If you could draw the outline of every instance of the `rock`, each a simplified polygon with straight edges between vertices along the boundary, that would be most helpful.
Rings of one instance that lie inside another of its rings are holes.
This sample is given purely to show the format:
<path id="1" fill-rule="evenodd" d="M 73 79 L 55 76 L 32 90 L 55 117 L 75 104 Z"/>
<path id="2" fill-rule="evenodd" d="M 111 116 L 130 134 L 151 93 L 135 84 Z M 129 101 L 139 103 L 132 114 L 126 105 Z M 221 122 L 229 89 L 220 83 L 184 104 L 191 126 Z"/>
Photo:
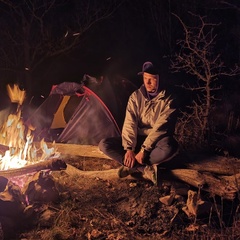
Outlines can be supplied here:
<path id="1" fill-rule="evenodd" d="M 175 197 L 175 194 L 170 194 L 170 195 L 162 197 L 159 198 L 159 201 L 164 204 L 168 206 L 170 206 L 172 204 Z"/>
<path id="2" fill-rule="evenodd" d="M 27 183 L 23 189 L 23 192 L 27 197 L 30 204 L 36 202 L 43 202 L 41 203 L 52 202 L 57 201 L 59 197 L 59 192 L 57 188 L 53 177 L 48 173 L 42 171 L 36 173 L 31 180 Z"/>
<path id="3" fill-rule="evenodd" d="M 3 192 L 0 193 L 0 216 L 10 217 L 15 218 L 17 217 L 18 218 L 21 216 L 26 205 L 24 201 L 24 196 L 18 186 L 14 185 L 10 182 L 9 182 L 6 188 Z"/>
<path id="4" fill-rule="evenodd" d="M 188 197 L 187 201 L 186 206 L 181 209 L 186 213 L 188 217 L 194 217 L 209 213 L 210 212 L 212 207 L 212 203 L 205 201 L 203 201 L 200 197 L 197 192 L 190 190 L 188 192 Z"/>

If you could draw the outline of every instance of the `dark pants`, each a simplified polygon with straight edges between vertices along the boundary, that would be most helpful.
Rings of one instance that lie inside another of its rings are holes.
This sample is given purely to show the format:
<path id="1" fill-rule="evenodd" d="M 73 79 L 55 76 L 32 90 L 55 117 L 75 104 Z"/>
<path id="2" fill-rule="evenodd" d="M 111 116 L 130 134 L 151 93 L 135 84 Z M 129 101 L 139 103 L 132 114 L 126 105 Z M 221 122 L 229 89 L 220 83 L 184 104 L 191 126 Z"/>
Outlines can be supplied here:
<path id="1" fill-rule="evenodd" d="M 147 161 L 149 165 L 157 164 L 155 165 L 157 165 L 167 161 L 171 159 L 171 156 L 174 156 L 178 149 L 178 144 L 176 140 L 174 138 L 170 137 L 164 137 L 157 142 L 154 147 L 150 153 L 148 161 Z M 121 137 L 113 137 L 111 138 L 106 138 L 101 140 L 99 144 L 99 149 L 107 156 L 123 165 L 124 158 L 126 151 L 123 149 Z M 137 145 L 134 153 L 138 153 L 146 137 L 144 136 L 139 136 L 137 140 Z M 135 167 L 133 168 L 137 168 L 143 165 L 141 165 L 137 163 Z"/>

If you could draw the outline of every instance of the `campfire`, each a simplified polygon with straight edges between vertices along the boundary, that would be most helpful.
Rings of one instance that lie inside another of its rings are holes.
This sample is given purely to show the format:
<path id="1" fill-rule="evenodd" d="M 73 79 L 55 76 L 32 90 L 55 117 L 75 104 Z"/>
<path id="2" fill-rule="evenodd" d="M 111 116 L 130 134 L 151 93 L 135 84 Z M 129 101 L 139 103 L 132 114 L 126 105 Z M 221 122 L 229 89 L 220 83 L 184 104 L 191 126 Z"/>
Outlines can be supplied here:
<path id="1" fill-rule="evenodd" d="M 21 118 L 21 108 L 23 101 L 25 97 L 25 91 L 20 90 L 17 85 L 14 85 L 13 89 L 8 85 L 8 91 L 11 102 L 18 103 L 17 112 L 14 114 L 10 114 L 5 122 L 1 128 L 0 132 L 0 136 L 1 152 L 3 153 L 0 157 L 0 170 L 5 170 L 19 168 L 23 167 L 27 165 L 37 163 L 35 162 L 43 161 L 47 159 L 56 154 L 56 150 L 53 148 L 49 149 L 43 139 L 38 149 L 33 143 L 33 138 L 32 131 L 34 128 L 30 126 L 29 127 L 25 126 Z"/>
<path id="2" fill-rule="evenodd" d="M 26 126 L 23 121 L 21 115 L 21 110 L 23 102 L 25 98 L 25 91 L 20 90 L 18 86 L 14 85 L 13 87 L 7 86 L 8 92 L 11 102 L 17 104 L 17 108 L 16 113 L 13 113 L 8 116 L 6 122 L 1 126 L 0 133 L 0 214 L 1 220 L 0 225 L 3 230 L 8 228 L 7 224 L 9 220 L 13 223 L 16 219 L 24 217 L 25 210 L 29 208 L 33 202 L 41 201 L 44 202 L 51 201 L 59 195 L 51 177 L 51 171 L 56 170 L 66 169 L 66 165 L 63 161 L 59 160 L 59 154 L 55 148 L 53 143 L 53 147 L 49 148 L 43 138 L 40 143 L 33 143 L 33 133 L 34 128 L 31 126 Z"/>

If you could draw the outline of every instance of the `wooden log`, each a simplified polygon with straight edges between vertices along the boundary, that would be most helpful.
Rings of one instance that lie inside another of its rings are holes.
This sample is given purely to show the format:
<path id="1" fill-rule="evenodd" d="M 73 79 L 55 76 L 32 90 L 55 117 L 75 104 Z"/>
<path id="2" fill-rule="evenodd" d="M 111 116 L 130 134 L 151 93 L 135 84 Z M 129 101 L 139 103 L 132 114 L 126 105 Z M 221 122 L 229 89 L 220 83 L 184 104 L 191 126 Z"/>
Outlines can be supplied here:
<path id="1" fill-rule="evenodd" d="M 159 181 L 164 180 L 170 180 L 177 179 L 187 183 L 195 187 L 204 186 L 202 185 L 206 184 L 204 177 L 203 178 L 202 174 L 195 170 L 189 169 L 172 169 L 174 170 L 160 169 L 158 167 L 158 174 L 157 178 Z"/>
<path id="2" fill-rule="evenodd" d="M 240 174 L 235 175 L 231 176 L 215 176 L 208 172 L 201 173 L 196 170 L 190 169 L 180 169 L 166 170 L 166 169 L 159 172 L 161 173 L 158 173 L 158 177 L 159 181 L 167 179 L 167 180 L 172 179 L 177 179 L 182 181 L 190 185 L 208 192 L 213 196 L 213 195 L 217 195 L 224 198 L 224 199 L 233 200 L 236 196 L 236 195 L 239 190 L 238 185 L 239 187 L 240 181 Z"/>
<path id="3" fill-rule="evenodd" d="M 0 176 L 8 178 L 12 177 L 19 176 L 29 173 L 35 172 L 43 170 L 48 170 L 48 169 L 53 171 L 66 169 L 67 165 L 66 164 L 63 160 L 57 159 L 48 159 L 50 160 L 45 160 L 34 164 L 28 165 L 24 167 L 16 169 L 12 169 L 4 170 L 0 171 Z"/>
<path id="4" fill-rule="evenodd" d="M 73 176 L 84 177 L 85 177 L 93 179 L 98 179 L 96 178 L 107 180 L 118 179 L 120 180 L 117 173 L 118 171 L 118 169 L 113 169 L 98 171 L 86 171 L 80 170 L 73 166 L 69 164 L 67 164 L 67 166 L 66 170 L 63 170 L 68 174 Z M 131 178 L 131 176 L 128 177 Z M 125 177 L 124 179 L 126 179 Z"/>
<path id="5" fill-rule="evenodd" d="M 233 180 L 234 178 L 234 176 L 214 176 L 210 173 L 206 173 L 208 172 L 204 173 L 203 174 L 203 175 L 207 184 L 207 186 L 204 186 L 202 189 L 207 191 L 211 193 L 213 195 L 217 195 L 225 199 L 232 200 L 234 200 L 239 190 L 238 185 L 240 182 L 239 183 L 232 181 L 226 181 L 225 177 L 229 177 L 228 178 Z"/>
<path id="6" fill-rule="evenodd" d="M 48 142 L 46 143 L 49 148 L 53 148 L 52 147 L 56 148 L 56 151 L 63 155 L 77 156 L 91 158 L 110 159 L 109 157 L 104 154 L 99 150 L 98 146 L 88 145 L 73 144 L 55 143 L 50 143 Z M 40 143 L 34 143 L 37 145 Z"/>
<path id="7" fill-rule="evenodd" d="M 221 156 L 214 155 L 212 154 L 194 153 L 190 153 L 188 154 L 189 158 L 188 162 L 185 163 L 186 168 L 197 170 L 201 172 L 209 172 L 218 174 L 223 175 L 231 175 L 240 173 L 240 161 L 239 159 Z"/>
<path id="8" fill-rule="evenodd" d="M 9 150 L 9 147 L 5 145 L 0 144 L 0 154 L 3 155 L 4 155 L 7 150 Z"/>

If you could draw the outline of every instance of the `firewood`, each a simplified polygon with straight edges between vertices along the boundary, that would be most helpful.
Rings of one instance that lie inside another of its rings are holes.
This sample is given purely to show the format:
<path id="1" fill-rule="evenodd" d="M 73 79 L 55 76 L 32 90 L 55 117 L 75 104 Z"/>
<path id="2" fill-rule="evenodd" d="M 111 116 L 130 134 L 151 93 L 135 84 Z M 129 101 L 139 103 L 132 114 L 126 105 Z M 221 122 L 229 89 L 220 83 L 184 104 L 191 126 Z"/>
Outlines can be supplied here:
<path id="1" fill-rule="evenodd" d="M 9 147 L 4 145 L 0 144 L 0 154 L 3 155 L 4 155 L 7 150 L 9 150 Z"/>
<path id="2" fill-rule="evenodd" d="M 238 187 L 240 183 L 240 174 L 238 174 L 231 176 L 215 176 L 209 172 L 207 172 L 201 173 L 196 170 L 190 169 L 175 169 L 171 170 L 165 170 L 164 172 L 160 173 L 160 176 L 164 179 L 174 178 L 182 181 L 189 184 L 190 185 L 208 192 L 213 196 L 213 195 L 217 195 L 222 197 L 225 199 L 232 200 L 236 197 L 236 193 L 237 193 L 239 189 Z"/>
<path id="3" fill-rule="evenodd" d="M 34 164 L 28 165 L 24 167 L 16 169 L 14 169 L 4 170 L 0 171 L 0 176 L 8 178 L 16 176 L 20 176 L 25 174 L 39 171 L 44 170 L 49 170 L 53 171 L 66 169 L 67 167 L 66 163 L 62 160 L 58 159 L 48 159 L 50 160 L 45 160 Z"/>
<path id="4" fill-rule="evenodd" d="M 212 155 L 214 154 L 207 154 L 192 153 L 188 154 L 190 160 L 185 164 L 186 168 L 197 170 L 203 172 L 209 172 L 218 174 L 223 175 L 232 175 L 238 173 L 240 173 L 240 163 L 239 159 L 226 157 L 222 156 Z"/>
<path id="5" fill-rule="evenodd" d="M 157 177 L 159 181 L 164 180 L 177 179 L 187 183 L 193 186 L 197 187 L 202 186 L 206 183 L 204 178 L 202 175 L 202 174 L 195 170 L 189 169 L 175 169 L 171 170 L 163 169 L 158 169 L 158 177 Z"/>

